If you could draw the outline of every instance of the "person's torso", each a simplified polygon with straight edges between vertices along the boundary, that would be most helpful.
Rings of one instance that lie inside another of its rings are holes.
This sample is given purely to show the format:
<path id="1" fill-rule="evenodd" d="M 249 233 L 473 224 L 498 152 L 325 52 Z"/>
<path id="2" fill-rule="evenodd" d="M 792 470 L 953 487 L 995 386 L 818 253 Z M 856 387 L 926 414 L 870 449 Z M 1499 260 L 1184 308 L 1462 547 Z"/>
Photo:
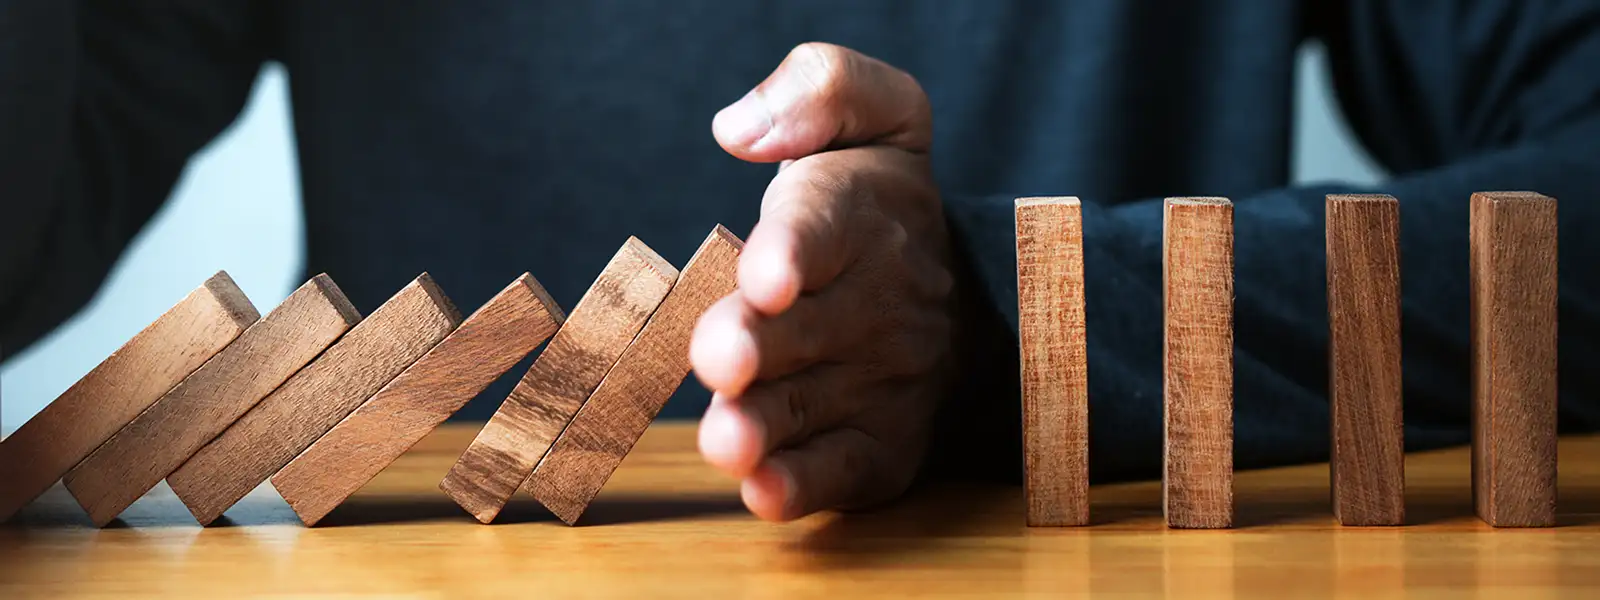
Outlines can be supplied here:
<path id="1" fill-rule="evenodd" d="M 1100 203 L 1168 195 L 1241 195 L 1286 183 L 1294 55 L 1303 31 L 1298 3 L 1227 0 L 1126 1 L 814 0 L 803 2 L 751 2 L 738 0 L 462 2 L 304 0 L 282 3 L 278 57 L 288 68 L 303 180 L 310 271 L 330 273 L 363 311 L 370 311 L 421 271 L 428 271 L 467 313 L 526 270 L 532 273 L 570 310 L 623 240 L 634 234 L 679 266 L 717 222 L 743 235 L 752 227 L 773 166 L 744 164 L 720 151 L 710 134 L 711 115 L 755 86 L 798 42 L 824 41 L 851 47 L 913 73 L 930 95 L 935 115 L 934 167 L 945 193 L 1076 195 Z M 691 380 L 663 415 L 698 416 L 706 395 Z M 475 419 L 491 414 L 521 366 L 461 414 Z"/>

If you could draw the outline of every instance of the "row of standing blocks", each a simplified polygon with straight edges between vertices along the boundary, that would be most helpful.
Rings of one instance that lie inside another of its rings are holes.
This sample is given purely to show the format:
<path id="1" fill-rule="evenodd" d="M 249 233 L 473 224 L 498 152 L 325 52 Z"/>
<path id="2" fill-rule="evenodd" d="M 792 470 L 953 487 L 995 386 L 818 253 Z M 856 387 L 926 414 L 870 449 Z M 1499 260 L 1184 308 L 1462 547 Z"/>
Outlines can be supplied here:
<path id="1" fill-rule="evenodd" d="M 1469 236 L 1472 391 L 1472 489 L 1476 513 L 1492 527 L 1554 526 L 1556 495 L 1557 212 L 1555 199 L 1530 192 L 1482 192 L 1471 195 Z M 1400 319 L 1399 202 L 1385 195 L 1331 195 L 1326 198 L 1327 293 L 1330 329 L 1330 464 L 1333 513 L 1343 525 L 1402 525 L 1405 521 Z M 1164 514 L 1173 528 L 1225 528 L 1233 525 L 1233 206 L 1223 198 L 1170 198 L 1165 201 L 1163 246 L 1164 344 Z M 1029 526 L 1073 526 L 1089 524 L 1088 385 L 1081 208 L 1076 198 L 1024 198 L 1015 205 L 1023 402 L 1025 493 Z"/>
<path id="2" fill-rule="evenodd" d="M 60 479 L 97 526 L 105 526 L 164 479 L 200 523 L 209 525 L 268 478 L 305 524 L 313 525 L 545 341 L 546 347 L 440 485 L 447 494 L 483 522 L 490 522 L 517 489 L 526 490 L 566 523 L 573 525 L 690 370 L 687 353 L 692 326 L 712 303 L 732 292 L 741 240 L 718 225 L 680 272 L 637 239 L 629 239 L 567 316 L 533 277 L 525 273 L 468 317 L 464 318 L 425 272 L 364 319 L 329 277 L 319 274 L 263 318 L 225 273 L 219 273 L 126 343 L 0 444 L 0 521 L 7 520 Z"/>

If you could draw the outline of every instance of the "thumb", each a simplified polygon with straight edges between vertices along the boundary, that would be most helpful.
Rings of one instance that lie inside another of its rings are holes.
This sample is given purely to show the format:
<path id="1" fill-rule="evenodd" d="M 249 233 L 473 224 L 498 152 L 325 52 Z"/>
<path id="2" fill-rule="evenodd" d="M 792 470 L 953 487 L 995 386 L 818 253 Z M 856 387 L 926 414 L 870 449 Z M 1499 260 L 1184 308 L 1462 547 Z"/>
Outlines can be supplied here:
<path id="1" fill-rule="evenodd" d="M 931 110 L 925 93 L 912 76 L 881 61 L 843 47 L 821 43 L 807 43 L 796 47 L 767 79 L 737 102 L 719 112 L 713 120 L 713 133 L 721 146 L 736 157 L 753 162 L 776 162 L 795 159 L 826 150 L 871 144 L 893 146 L 915 153 L 926 153 L 931 143 Z"/>

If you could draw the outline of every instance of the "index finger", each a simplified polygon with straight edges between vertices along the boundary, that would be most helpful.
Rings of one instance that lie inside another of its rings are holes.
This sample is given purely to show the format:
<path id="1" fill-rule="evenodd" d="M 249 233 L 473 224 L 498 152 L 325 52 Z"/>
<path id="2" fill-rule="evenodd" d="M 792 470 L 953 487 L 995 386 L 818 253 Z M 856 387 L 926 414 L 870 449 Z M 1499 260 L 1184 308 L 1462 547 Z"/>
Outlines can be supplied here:
<path id="1" fill-rule="evenodd" d="M 837 278 L 860 254 L 863 238 L 880 218 L 856 197 L 868 192 L 861 170 L 840 168 L 832 163 L 840 160 L 849 161 L 852 157 L 820 155 L 796 162 L 773 179 L 763 199 L 762 217 L 751 233 L 740 259 L 738 275 L 739 287 L 751 305 L 763 314 L 776 315 L 786 311 L 803 292 L 819 289 Z"/>

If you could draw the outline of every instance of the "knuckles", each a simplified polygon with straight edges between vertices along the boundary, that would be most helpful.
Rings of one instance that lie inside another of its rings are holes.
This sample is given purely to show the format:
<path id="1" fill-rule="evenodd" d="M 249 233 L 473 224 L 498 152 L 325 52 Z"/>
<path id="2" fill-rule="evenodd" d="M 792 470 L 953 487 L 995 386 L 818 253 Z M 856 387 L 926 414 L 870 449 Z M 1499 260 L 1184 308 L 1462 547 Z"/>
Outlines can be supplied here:
<path id="1" fill-rule="evenodd" d="M 786 195 L 811 194 L 842 199 L 853 198 L 864 186 L 865 165 L 860 159 L 843 150 L 812 155 L 794 161 L 776 175 L 769 187 Z"/>
<path id="2" fill-rule="evenodd" d="M 792 66 L 795 74 L 811 90 L 813 102 L 828 110 L 844 108 L 848 106 L 853 85 L 853 73 L 862 55 L 841 46 L 819 42 L 807 42 L 794 47 L 786 59 Z"/>
<path id="3" fill-rule="evenodd" d="M 914 152 L 925 153 L 931 141 L 932 113 L 931 104 L 924 89 L 915 77 L 903 70 L 845 47 L 821 42 L 809 42 L 793 47 L 780 69 L 783 77 L 795 79 L 804 91 L 801 100 L 810 115 L 827 115 L 838 120 L 836 135 L 891 139 Z M 882 127 L 888 131 L 873 131 Z"/>

